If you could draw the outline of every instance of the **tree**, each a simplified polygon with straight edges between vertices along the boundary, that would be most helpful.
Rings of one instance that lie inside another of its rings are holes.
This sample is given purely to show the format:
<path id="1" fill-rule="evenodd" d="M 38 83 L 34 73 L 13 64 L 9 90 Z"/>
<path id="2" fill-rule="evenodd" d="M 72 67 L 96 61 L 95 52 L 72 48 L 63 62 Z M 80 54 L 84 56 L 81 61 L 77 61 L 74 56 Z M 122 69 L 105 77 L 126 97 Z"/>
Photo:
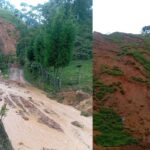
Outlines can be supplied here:
<path id="1" fill-rule="evenodd" d="M 27 31 L 21 33 L 21 37 L 18 44 L 18 48 L 17 53 L 22 64 L 24 63 L 26 68 L 31 72 L 32 77 L 36 77 L 39 79 L 44 76 L 50 84 L 52 84 L 56 87 L 55 85 L 60 85 L 61 81 L 61 74 L 64 68 L 69 64 L 72 59 L 73 53 L 79 59 L 87 59 L 91 58 L 92 52 L 92 9 L 92 0 L 51 0 L 43 5 L 39 5 L 35 7 L 29 6 L 30 8 L 28 12 L 26 12 L 22 18 L 27 25 Z M 37 25 L 35 25 L 34 21 L 37 21 Z"/>
<path id="2" fill-rule="evenodd" d="M 75 0 L 73 4 L 73 9 L 75 16 L 76 14 L 76 19 L 80 22 L 84 22 L 88 19 L 92 17 L 92 7 L 91 9 L 92 4 L 92 0 Z"/>
<path id="3" fill-rule="evenodd" d="M 150 25 L 148 26 L 144 26 L 142 29 L 142 33 L 145 34 L 149 34 L 150 32 Z"/>
<path id="4" fill-rule="evenodd" d="M 48 34 L 46 37 L 46 43 L 45 60 L 45 65 L 48 67 L 52 67 L 53 69 L 54 75 L 54 79 L 57 83 L 57 81 L 56 79 L 60 79 L 61 74 L 62 70 L 60 69 L 62 69 L 70 63 L 72 54 L 73 47 L 75 36 L 75 27 L 73 23 L 73 19 L 69 17 L 68 19 L 64 18 L 64 14 L 62 9 L 60 12 L 59 10 L 52 20 L 49 25 L 50 27 L 50 31 L 48 27 Z"/>

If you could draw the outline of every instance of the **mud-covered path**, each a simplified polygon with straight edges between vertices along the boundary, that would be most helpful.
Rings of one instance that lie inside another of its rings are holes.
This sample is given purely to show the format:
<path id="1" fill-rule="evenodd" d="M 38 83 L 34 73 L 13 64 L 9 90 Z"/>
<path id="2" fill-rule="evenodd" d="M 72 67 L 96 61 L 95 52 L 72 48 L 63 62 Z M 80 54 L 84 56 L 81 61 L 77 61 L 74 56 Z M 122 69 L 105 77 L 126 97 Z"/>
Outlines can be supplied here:
<path id="1" fill-rule="evenodd" d="M 11 68 L 10 73 L 10 79 L 6 80 L 0 79 L 0 95 L 1 99 L 0 104 L 1 106 L 5 101 L 8 105 L 7 106 L 9 110 L 6 117 L 3 122 L 7 133 L 12 144 L 15 150 L 76 150 L 92 150 L 92 117 L 85 117 L 80 115 L 80 111 L 77 110 L 72 107 L 57 103 L 56 101 L 49 99 L 46 95 L 46 93 L 28 84 L 26 84 L 22 76 L 22 71 L 16 68 Z"/>

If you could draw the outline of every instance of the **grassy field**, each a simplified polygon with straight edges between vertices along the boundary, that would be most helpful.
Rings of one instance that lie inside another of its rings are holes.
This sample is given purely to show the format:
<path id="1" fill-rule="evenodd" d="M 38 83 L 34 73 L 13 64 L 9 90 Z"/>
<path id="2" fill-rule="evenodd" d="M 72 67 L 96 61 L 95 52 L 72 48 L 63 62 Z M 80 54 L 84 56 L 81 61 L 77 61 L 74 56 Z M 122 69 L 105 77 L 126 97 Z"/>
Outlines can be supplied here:
<path id="1" fill-rule="evenodd" d="M 64 88 L 69 87 L 75 88 L 79 88 L 83 89 L 83 90 L 88 92 L 92 92 L 92 60 L 85 60 L 81 61 L 72 61 L 70 65 L 64 69 L 63 73 L 62 74 L 62 85 Z M 81 66 L 81 67 L 78 66 L 82 65 Z"/>
<path id="2" fill-rule="evenodd" d="M 81 89 L 86 92 L 91 93 L 92 93 L 92 60 L 84 60 L 82 61 L 72 61 L 69 66 L 66 67 L 62 72 L 62 77 L 61 75 L 62 83 L 61 90 L 69 89 L 78 90 L 76 89 Z M 40 76 L 38 79 L 33 77 L 28 70 L 25 69 L 24 71 L 25 77 L 28 81 L 43 89 L 47 91 L 51 91 L 52 90 L 52 86 L 49 83 L 45 82 L 41 82 Z M 79 67 L 76 66 L 79 66 L 82 65 L 79 71 Z"/>

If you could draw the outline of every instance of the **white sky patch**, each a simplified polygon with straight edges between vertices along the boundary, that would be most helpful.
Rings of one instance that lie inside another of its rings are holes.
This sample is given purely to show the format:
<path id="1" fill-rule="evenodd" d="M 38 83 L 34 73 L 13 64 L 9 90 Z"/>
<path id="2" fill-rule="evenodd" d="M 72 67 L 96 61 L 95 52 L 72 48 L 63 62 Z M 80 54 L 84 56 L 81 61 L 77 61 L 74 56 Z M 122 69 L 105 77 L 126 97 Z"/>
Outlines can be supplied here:
<path id="1" fill-rule="evenodd" d="M 150 25 L 150 0 L 93 0 L 93 29 L 94 31 L 98 31 L 105 34 L 114 32 L 118 31 L 119 32 L 133 33 L 138 34 L 141 32 L 142 27 L 146 25 Z"/>
<path id="2" fill-rule="evenodd" d="M 14 4 L 12 5 L 17 6 L 15 7 L 19 9 L 20 8 L 20 4 L 21 2 L 25 2 L 30 5 L 36 6 L 38 4 L 43 4 L 49 0 L 9 0 L 11 4 Z"/>

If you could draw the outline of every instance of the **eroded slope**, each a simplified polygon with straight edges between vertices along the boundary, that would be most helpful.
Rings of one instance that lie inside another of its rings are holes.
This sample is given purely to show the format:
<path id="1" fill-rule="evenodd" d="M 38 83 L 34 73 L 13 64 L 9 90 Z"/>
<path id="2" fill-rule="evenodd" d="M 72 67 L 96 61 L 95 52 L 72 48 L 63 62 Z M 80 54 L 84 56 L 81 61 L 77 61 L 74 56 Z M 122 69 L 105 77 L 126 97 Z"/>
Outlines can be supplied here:
<path id="1" fill-rule="evenodd" d="M 111 149 L 124 149 L 128 150 L 128 149 L 132 150 L 137 149 L 143 150 L 144 149 L 150 149 L 150 87 L 149 85 L 150 81 L 149 74 L 150 66 L 150 50 L 146 43 L 144 38 L 137 35 L 133 35 L 120 33 L 115 33 L 108 36 L 100 34 L 95 32 L 94 35 L 94 76 L 95 80 L 94 95 L 94 110 L 98 111 L 101 105 L 102 108 L 103 106 L 111 108 L 121 116 L 124 127 L 124 131 L 125 130 L 136 138 L 138 142 L 138 145 L 116 148 Z M 99 86 L 96 85 L 96 82 L 100 82 Z M 97 146 L 95 144 L 95 150 Z M 97 148 L 98 149 L 103 149 L 102 148 Z"/>
<path id="2" fill-rule="evenodd" d="M 81 116 L 81 112 L 77 110 L 70 106 L 66 106 L 48 98 L 46 93 L 32 86 L 25 82 L 22 78 L 22 72 L 13 67 L 10 72 L 10 80 L 6 80 L 0 79 L 0 95 L 1 99 L 0 104 L 7 103 L 8 111 L 7 115 L 3 122 L 4 122 L 5 129 L 13 146 L 15 150 L 21 149 L 28 150 L 28 149 L 35 150 L 51 149 L 58 150 L 92 150 L 92 117 L 87 117 Z"/>
<path id="3" fill-rule="evenodd" d="M 15 54 L 16 50 L 16 44 L 18 35 L 18 31 L 16 30 L 15 26 L 1 18 L 0 19 L 0 51 L 4 53 L 5 54 Z"/>

